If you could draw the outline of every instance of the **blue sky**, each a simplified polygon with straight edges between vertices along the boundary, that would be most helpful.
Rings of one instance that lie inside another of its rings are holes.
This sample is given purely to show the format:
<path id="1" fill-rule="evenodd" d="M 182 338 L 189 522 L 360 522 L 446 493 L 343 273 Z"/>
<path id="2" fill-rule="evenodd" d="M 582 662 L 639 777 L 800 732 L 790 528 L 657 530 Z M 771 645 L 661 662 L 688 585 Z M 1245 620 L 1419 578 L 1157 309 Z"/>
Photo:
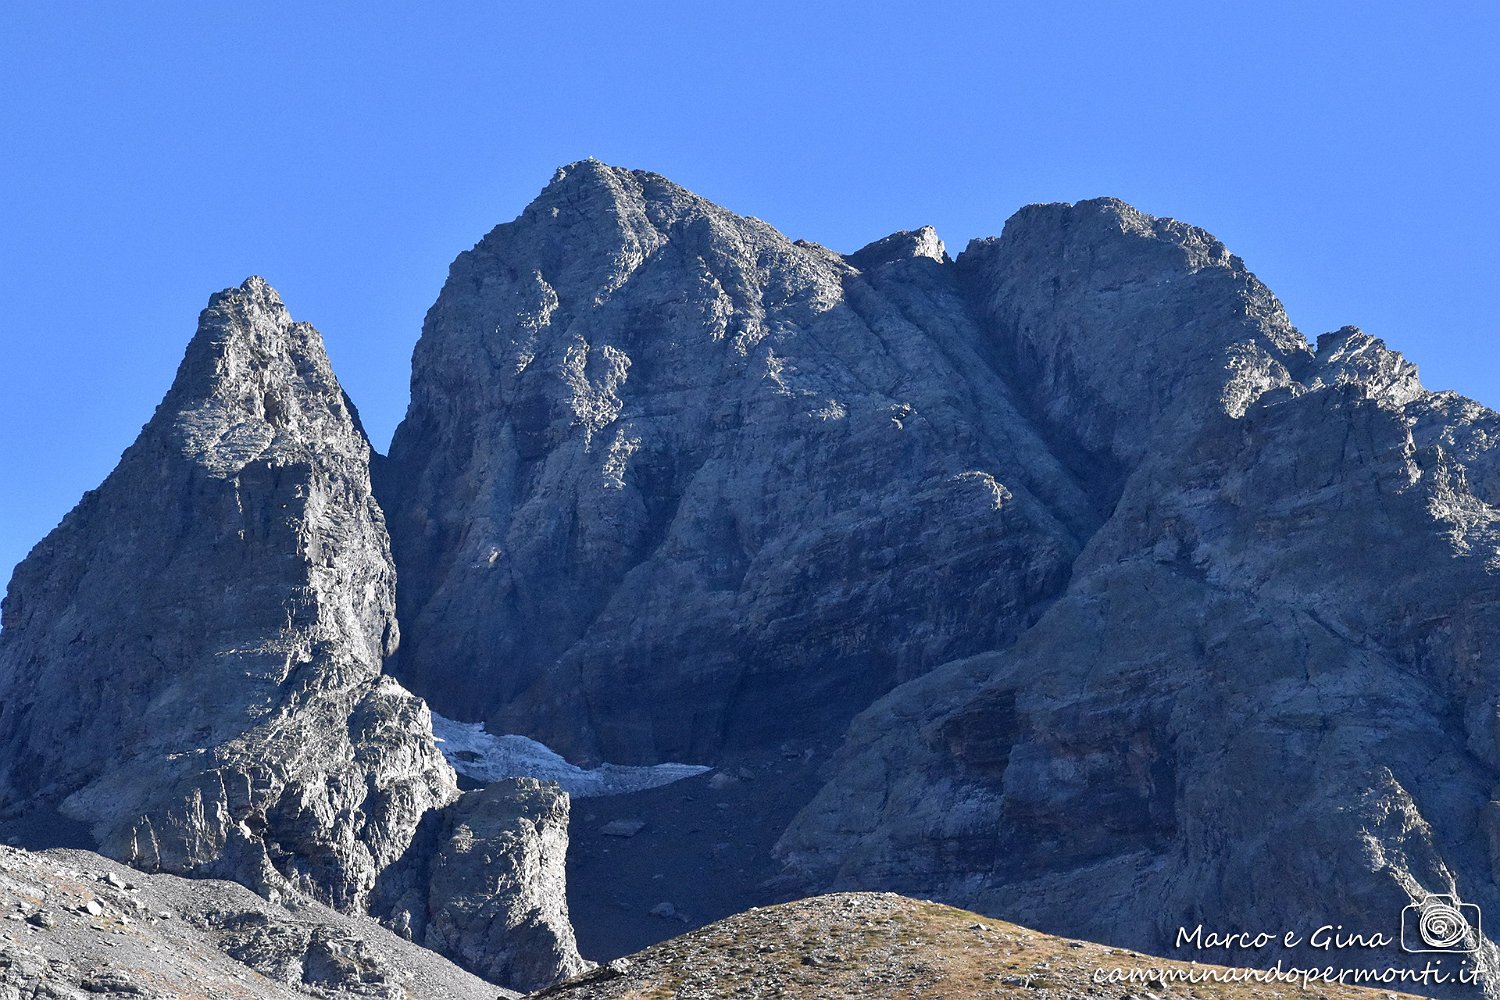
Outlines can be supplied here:
<path id="1" fill-rule="evenodd" d="M 336 368 L 382 449 L 405 407 L 410 350 L 452 258 L 496 223 L 513 218 L 560 164 L 588 156 L 660 172 L 714 200 L 845 252 L 893 230 L 933 223 L 955 251 L 1026 203 L 1117 195 L 1150 212 L 1189 220 L 1221 236 L 1284 300 L 1294 321 L 1310 336 L 1349 322 L 1364 326 L 1419 363 L 1427 383 L 1500 404 L 1493 287 L 1500 258 L 1498 4 L 1486 2 L 1418 5 L 1326 2 L 978 3 L 403 3 L 11 3 L 0 22 L 0 576 L 112 467 L 166 389 L 208 294 L 258 272 L 324 334 Z"/>

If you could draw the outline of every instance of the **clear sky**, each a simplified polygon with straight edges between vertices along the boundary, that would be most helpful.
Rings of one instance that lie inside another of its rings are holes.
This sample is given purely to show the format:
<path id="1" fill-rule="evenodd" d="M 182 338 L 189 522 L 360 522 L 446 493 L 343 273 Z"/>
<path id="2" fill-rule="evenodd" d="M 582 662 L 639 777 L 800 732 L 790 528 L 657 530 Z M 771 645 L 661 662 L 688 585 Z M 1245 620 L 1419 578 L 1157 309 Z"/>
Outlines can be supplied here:
<path id="1" fill-rule="evenodd" d="M 0 578 L 118 459 L 167 387 L 208 294 L 254 273 L 269 278 L 294 312 L 323 331 L 336 369 L 382 450 L 405 407 L 410 350 L 453 257 L 497 223 L 514 217 L 561 164 L 588 156 L 657 172 L 785 232 L 847 251 L 896 229 L 934 224 L 954 252 L 1026 203 L 1113 195 L 1214 231 L 1282 297 L 1293 319 L 1309 336 L 1351 322 L 1365 327 L 1420 364 L 1426 381 L 1500 406 L 1494 291 L 1499 252 L 1500 4 L 1154 0 L 1148 3 L 653 2 L 78 3 L 7 0 L 0 32 Z"/>

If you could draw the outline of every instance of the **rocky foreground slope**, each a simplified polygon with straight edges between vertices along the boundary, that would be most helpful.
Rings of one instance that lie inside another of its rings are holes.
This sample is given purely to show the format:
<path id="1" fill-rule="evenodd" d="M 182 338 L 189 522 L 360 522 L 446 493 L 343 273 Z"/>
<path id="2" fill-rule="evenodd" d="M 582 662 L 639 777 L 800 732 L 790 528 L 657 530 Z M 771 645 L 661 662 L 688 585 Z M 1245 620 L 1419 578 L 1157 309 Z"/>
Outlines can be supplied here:
<path id="1" fill-rule="evenodd" d="M 275 904 L 231 882 L 145 874 L 86 851 L 29 852 L 0 847 L 0 996 L 8 1000 L 81 1000 L 106 996 L 147 1000 L 283 1000 L 342 997 L 381 1000 L 492 1000 L 499 996 L 517 996 L 465 972 L 426 949 L 408 943 L 373 922 L 341 914 L 305 897 L 291 896 Z"/>

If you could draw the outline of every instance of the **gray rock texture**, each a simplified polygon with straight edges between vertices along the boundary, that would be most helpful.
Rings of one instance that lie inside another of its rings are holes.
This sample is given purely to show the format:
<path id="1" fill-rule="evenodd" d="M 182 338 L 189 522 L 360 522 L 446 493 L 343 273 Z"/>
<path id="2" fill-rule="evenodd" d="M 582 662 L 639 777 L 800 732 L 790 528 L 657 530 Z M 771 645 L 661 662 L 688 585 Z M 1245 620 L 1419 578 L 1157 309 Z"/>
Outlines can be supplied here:
<path id="1" fill-rule="evenodd" d="M 721 768 L 669 816 L 643 809 L 649 795 L 601 806 L 598 824 L 641 816 L 636 837 L 599 839 L 598 863 L 693 835 L 741 767 L 841 747 L 811 801 L 776 799 L 776 822 L 746 811 L 740 845 L 776 843 L 785 888 L 899 890 L 1107 944 L 1170 952 L 1178 926 L 1306 934 L 1321 923 L 1397 937 L 1404 907 L 1439 891 L 1500 914 L 1500 416 L 1455 394 L 1427 392 L 1402 356 L 1352 327 L 1306 343 L 1267 288 L 1208 233 L 1107 200 L 1029 207 L 953 261 L 932 229 L 900 232 L 844 257 L 708 203 L 658 176 L 586 162 L 563 168 L 531 207 L 456 260 L 414 352 L 411 407 L 377 476 L 401 583 L 398 676 L 451 718 L 541 739 L 579 764 L 693 761 Z M 83 821 L 104 851 L 149 868 L 229 876 L 270 894 L 303 890 L 346 910 L 369 906 L 403 932 L 487 976 L 528 988 L 581 969 L 561 893 L 568 801 L 556 788 L 521 779 L 457 796 L 422 703 L 380 671 L 397 648 L 391 552 L 369 481 L 370 449 L 310 327 L 292 324 L 273 292 L 256 280 L 214 298 L 168 398 L 115 470 L 16 571 L 0 636 L 0 816 Z M 331 982 L 372 956 L 298 931 L 287 949 L 249 923 L 235 948 L 287 956 Z M 650 898 L 683 915 L 703 870 L 664 859 Z M 1214 962 L 1323 964 L 1327 953 L 1221 951 Z M 1425 964 L 1394 945 L 1360 953 L 1361 966 Z M 1488 937 L 1468 962 L 1500 976 L 1500 952 Z"/>
<path id="2" fill-rule="evenodd" d="M 393 567 L 382 513 L 370 491 L 368 442 L 312 327 L 292 321 L 274 289 L 254 278 L 212 297 L 167 396 L 118 465 L 17 568 L 4 603 L 0 667 L 0 813 L 31 818 L 50 812 L 87 825 L 101 852 L 149 870 L 227 877 L 269 893 L 290 886 L 346 910 L 360 909 L 379 871 L 403 854 L 423 813 L 456 797 L 455 778 L 433 744 L 427 707 L 381 671 L 397 640 Z"/>
<path id="3" fill-rule="evenodd" d="M 526 779 L 506 779 L 464 794 L 456 803 L 430 815 L 407 857 L 382 876 L 374 907 L 400 934 L 443 954 L 486 979 L 526 992 L 581 973 L 592 966 L 579 957 L 567 911 L 565 862 L 568 845 L 569 799 L 555 783 Z"/>
<path id="4" fill-rule="evenodd" d="M 341 914 L 295 893 L 274 904 L 231 882 L 140 873 L 83 850 L 30 852 L 0 846 L 0 998 L 7 1000 L 82 1000 L 104 996 L 153 1000 L 232 997 L 241 1000 L 369 998 L 373 1000 L 487 1000 L 514 996 L 399 938 L 371 920 Z"/>
<path id="5" fill-rule="evenodd" d="M 1270 292 L 1212 235 L 1108 200 L 1029 207 L 952 261 L 930 229 L 898 233 L 844 258 L 708 204 L 657 176 L 588 162 L 565 167 L 531 207 L 456 261 L 415 351 L 412 402 L 379 485 L 391 513 L 407 639 L 398 672 L 446 713 L 539 738 L 581 760 L 718 762 L 854 722 L 823 789 L 782 835 L 777 852 L 802 888 L 884 888 L 947 900 L 1056 932 L 1161 950 L 1181 923 L 1294 931 L 1310 920 L 1396 934 L 1404 905 L 1437 890 L 1497 908 L 1500 679 L 1497 669 L 1497 416 L 1474 402 L 1425 390 L 1402 357 L 1353 328 L 1307 343 Z M 1500 972 L 1488 942 L 1476 961 Z"/>
<path id="6" fill-rule="evenodd" d="M 516 221 L 498 227 L 455 262 L 415 351 L 411 402 L 378 485 L 391 519 L 406 637 L 397 673 L 446 715 L 536 737 L 580 762 L 703 761 L 726 748 L 767 745 L 790 733 L 834 731 L 881 693 L 950 659 L 1010 643 L 1064 586 L 1068 567 L 1099 518 L 1090 498 L 1017 407 L 962 299 L 956 272 L 931 230 L 895 235 L 848 259 L 712 205 L 656 175 L 585 162 L 566 167 Z"/>
<path id="7" fill-rule="evenodd" d="M 1011 648 L 948 664 L 895 690 L 858 718 L 826 786 L 781 839 L 779 853 L 812 886 L 878 886 L 942 898 L 1047 929 L 1160 951 L 1181 926 L 1310 930 L 1323 922 L 1396 936 L 1406 904 L 1438 891 L 1484 906 L 1500 905 L 1496 890 L 1500 603 L 1494 413 L 1454 395 L 1424 392 L 1411 365 L 1366 334 L 1348 328 L 1307 347 L 1268 292 L 1207 234 L 1105 201 L 1024 209 L 997 240 L 974 244 L 958 261 L 983 322 L 1053 440 L 1074 442 L 1098 472 L 1085 478 L 1114 511 L 1073 564 L 1067 591 Z M 1393 947 L 1373 956 L 1401 966 L 1425 961 Z M 1487 940 L 1475 960 L 1494 977 L 1497 951 Z"/>

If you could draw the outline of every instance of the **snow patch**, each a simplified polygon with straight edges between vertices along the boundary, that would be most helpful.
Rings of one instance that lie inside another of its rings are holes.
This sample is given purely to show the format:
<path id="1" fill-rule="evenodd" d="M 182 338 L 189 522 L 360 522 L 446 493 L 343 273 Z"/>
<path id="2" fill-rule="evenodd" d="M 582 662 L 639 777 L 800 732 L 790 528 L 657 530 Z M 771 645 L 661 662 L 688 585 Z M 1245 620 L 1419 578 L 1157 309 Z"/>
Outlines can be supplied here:
<path id="1" fill-rule="evenodd" d="M 465 723 L 451 720 L 432 712 L 432 728 L 439 748 L 455 771 L 475 780 L 487 782 L 513 777 L 530 777 L 557 782 L 571 797 L 580 798 L 622 794 L 661 786 L 712 770 L 708 766 L 677 763 L 665 763 L 647 766 L 605 764 L 589 769 L 576 766 L 540 742 L 518 735 L 493 735 L 486 732 L 483 723 Z"/>

